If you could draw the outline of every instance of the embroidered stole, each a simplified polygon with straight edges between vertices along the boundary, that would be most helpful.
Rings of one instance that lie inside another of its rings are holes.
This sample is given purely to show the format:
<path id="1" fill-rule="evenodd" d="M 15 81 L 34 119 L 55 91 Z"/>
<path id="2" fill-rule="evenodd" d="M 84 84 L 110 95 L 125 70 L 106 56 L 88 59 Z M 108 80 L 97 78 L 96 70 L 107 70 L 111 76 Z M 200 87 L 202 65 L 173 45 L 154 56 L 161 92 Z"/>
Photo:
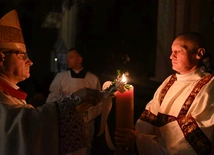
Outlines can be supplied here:
<path id="1" fill-rule="evenodd" d="M 165 125 L 173 121 L 177 121 L 186 139 L 192 147 L 196 152 L 197 154 L 201 154 L 202 155 L 211 153 L 212 149 L 211 143 L 210 141 L 203 132 L 198 126 L 194 118 L 190 116 L 186 116 L 187 113 L 195 98 L 205 84 L 209 82 L 213 75 L 207 75 L 199 81 L 193 89 L 192 91 L 185 101 L 177 117 L 172 116 L 160 113 L 159 112 L 157 116 L 147 110 L 144 110 L 139 119 L 150 123 L 156 126 L 160 127 Z M 162 90 L 160 96 L 160 104 L 162 104 L 162 102 L 165 96 L 169 89 L 177 79 L 175 74 L 173 74 L 170 79 L 166 85 Z"/>

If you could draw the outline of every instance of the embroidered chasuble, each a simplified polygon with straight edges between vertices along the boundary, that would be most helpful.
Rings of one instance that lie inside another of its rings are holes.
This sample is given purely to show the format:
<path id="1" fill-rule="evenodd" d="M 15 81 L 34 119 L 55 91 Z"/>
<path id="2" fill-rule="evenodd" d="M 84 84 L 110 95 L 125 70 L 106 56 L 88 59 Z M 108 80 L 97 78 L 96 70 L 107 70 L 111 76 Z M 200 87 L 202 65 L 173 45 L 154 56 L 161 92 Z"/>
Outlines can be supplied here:
<path id="1" fill-rule="evenodd" d="M 207 73 L 203 73 L 198 69 L 186 75 L 173 74 L 166 79 L 156 91 L 152 100 L 147 104 L 145 109 L 136 123 L 136 130 L 140 133 L 137 137 L 137 145 L 139 154 L 154 154 L 175 155 L 173 154 L 189 155 L 204 154 L 209 155 L 213 154 L 214 126 L 214 95 L 212 95 L 214 91 L 214 85 L 213 76 Z"/>
<path id="2" fill-rule="evenodd" d="M 0 78 L 0 122 L 1 126 L 0 131 L 0 155 L 58 155 L 62 155 L 79 150 L 81 148 L 86 147 L 87 143 L 87 136 L 85 132 L 86 128 L 84 123 L 82 119 L 83 118 L 82 114 L 78 114 L 75 109 L 74 105 L 77 101 L 70 95 L 63 98 L 59 100 L 54 103 L 47 103 L 42 106 L 35 109 L 30 105 L 23 102 L 26 97 L 26 93 L 14 88 L 14 87 L 4 80 Z"/>

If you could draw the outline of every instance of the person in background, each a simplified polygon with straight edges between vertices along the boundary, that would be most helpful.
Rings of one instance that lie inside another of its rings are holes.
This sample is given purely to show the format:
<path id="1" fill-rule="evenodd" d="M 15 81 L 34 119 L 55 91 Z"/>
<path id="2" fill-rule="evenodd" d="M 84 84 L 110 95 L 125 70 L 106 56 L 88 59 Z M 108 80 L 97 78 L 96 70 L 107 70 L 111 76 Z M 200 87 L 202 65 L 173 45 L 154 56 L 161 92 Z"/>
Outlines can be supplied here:
<path id="1" fill-rule="evenodd" d="M 100 81 L 98 77 L 87 70 L 83 65 L 83 54 L 77 51 L 77 49 L 73 48 L 68 50 L 66 60 L 68 68 L 68 70 L 66 71 L 61 72 L 56 75 L 49 88 L 50 92 L 46 101 L 48 103 L 54 102 L 55 101 L 68 95 L 69 94 L 74 92 L 80 89 L 85 87 L 94 89 L 101 90 L 101 88 Z M 88 137 L 88 147 L 85 147 L 75 152 L 71 153 L 73 155 L 78 154 L 90 154 L 92 141 L 94 136 L 95 125 L 94 120 L 101 112 L 101 103 L 99 103 L 99 104 L 86 110 L 84 120 L 87 126 L 86 133 L 87 131 Z"/>
<path id="2" fill-rule="evenodd" d="M 1 126 L 0 133 L 0 155 L 7 155 L 63 155 L 75 151 L 83 147 L 87 146 L 87 137 L 85 133 L 85 126 L 82 120 L 82 114 L 76 112 L 76 106 L 84 102 L 94 105 L 98 104 L 101 99 L 100 91 L 93 89 L 85 88 L 68 95 L 54 103 L 49 104 L 47 103 L 40 107 L 34 108 L 31 104 L 27 104 L 26 101 L 27 94 L 21 90 L 16 84 L 30 77 L 30 67 L 34 64 L 28 57 L 21 28 L 16 10 L 11 10 L 0 16 L 0 122 Z"/>
<path id="3" fill-rule="evenodd" d="M 176 154 L 187 155 L 194 155 L 198 154 L 209 155 L 214 154 L 214 94 L 213 96 L 214 88 L 214 79 L 212 74 L 205 72 L 201 70 L 201 65 L 206 52 L 205 44 L 202 36 L 196 32 L 189 32 L 179 35 L 173 42 L 171 48 L 172 52 L 170 56 L 172 64 L 172 68 L 176 73 L 169 76 L 160 86 L 155 93 L 153 99 L 146 105 L 145 109 L 136 123 L 135 130 L 127 129 L 117 129 L 115 132 L 115 136 L 116 144 L 125 148 L 130 153 L 137 153 L 141 155 L 151 155 L 155 154 L 162 155 Z"/>

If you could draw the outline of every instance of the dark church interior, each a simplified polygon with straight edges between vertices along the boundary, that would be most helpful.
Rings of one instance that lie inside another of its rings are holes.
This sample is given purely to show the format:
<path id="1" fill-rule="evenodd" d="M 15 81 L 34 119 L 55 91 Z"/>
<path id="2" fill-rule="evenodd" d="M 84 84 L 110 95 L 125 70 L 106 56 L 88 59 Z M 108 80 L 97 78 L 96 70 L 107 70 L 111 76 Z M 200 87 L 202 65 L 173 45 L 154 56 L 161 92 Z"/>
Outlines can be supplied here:
<path id="1" fill-rule="evenodd" d="M 214 46 L 213 42 L 214 32 L 214 1 L 210 0 L 6 0 L 0 1 L 1 15 L 9 10 L 13 8 L 17 10 L 27 50 L 30 58 L 33 62 L 30 73 L 30 78 L 18 84 L 24 91 L 28 93 L 27 102 L 36 94 L 43 94 L 44 100 L 35 106 L 41 106 L 44 102 L 49 93 L 49 86 L 57 73 L 66 70 L 65 57 L 67 50 L 74 47 L 84 53 L 84 66 L 99 77 L 102 85 L 106 81 L 115 79 L 118 70 L 125 72 L 129 72 L 129 81 L 134 87 L 134 101 L 135 105 L 134 112 L 134 119 L 137 120 L 145 106 L 152 98 L 155 91 L 164 79 L 172 73 L 169 56 L 171 52 L 171 43 L 176 36 L 181 33 L 187 31 L 197 31 L 203 34 L 207 42 L 209 53 L 214 54 Z M 93 154 L 114 154 L 108 148 L 105 142 L 103 135 L 95 140 Z M 112 110 L 109 116 L 109 120 L 113 120 L 115 111 L 114 104 Z M 109 126 L 112 136 L 114 129 L 114 122 L 110 121 Z M 58 61 L 54 61 L 57 57 Z"/>

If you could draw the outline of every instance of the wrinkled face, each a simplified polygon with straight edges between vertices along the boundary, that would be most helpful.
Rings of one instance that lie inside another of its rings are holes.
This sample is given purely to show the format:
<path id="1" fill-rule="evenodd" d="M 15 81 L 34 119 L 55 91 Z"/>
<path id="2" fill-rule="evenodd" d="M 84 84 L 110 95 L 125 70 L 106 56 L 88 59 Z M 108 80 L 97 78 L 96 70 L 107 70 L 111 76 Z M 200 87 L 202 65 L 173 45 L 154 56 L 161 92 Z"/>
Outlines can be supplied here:
<path id="1" fill-rule="evenodd" d="M 181 36 L 177 38 L 176 38 L 172 44 L 171 49 L 172 49 L 172 53 L 171 53 L 170 57 L 172 64 L 172 69 L 176 71 L 181 74 L 185 74 L 190 72 L 196 69 L 199 63 L 199 59 L 200 59 L 198 56 L 197 47 L 194 43 L 188 40 L 187 40 Z"/>
<path id="2" fill-rule="evenodd" d="M 68 68 L 72 68 L 75 69 L 81 67 L 82 62 L 82 58 L 76 50 L 71 50 L 73 51 L 69 51 L 67 54 L 66 60 L 68 67 Z"/>
<path id="3" fill-rule="evenodd" d="M 0 68 L 1 74 L 5 74 L 9 81 L 15 84 L 24 80 L 30 77 L 30 67 L 33 63 L 32 62 L 28 57 L 26 52 L 9 51 L 1 53 L 1 57 L 2 61 L 0 63 Z"/>

